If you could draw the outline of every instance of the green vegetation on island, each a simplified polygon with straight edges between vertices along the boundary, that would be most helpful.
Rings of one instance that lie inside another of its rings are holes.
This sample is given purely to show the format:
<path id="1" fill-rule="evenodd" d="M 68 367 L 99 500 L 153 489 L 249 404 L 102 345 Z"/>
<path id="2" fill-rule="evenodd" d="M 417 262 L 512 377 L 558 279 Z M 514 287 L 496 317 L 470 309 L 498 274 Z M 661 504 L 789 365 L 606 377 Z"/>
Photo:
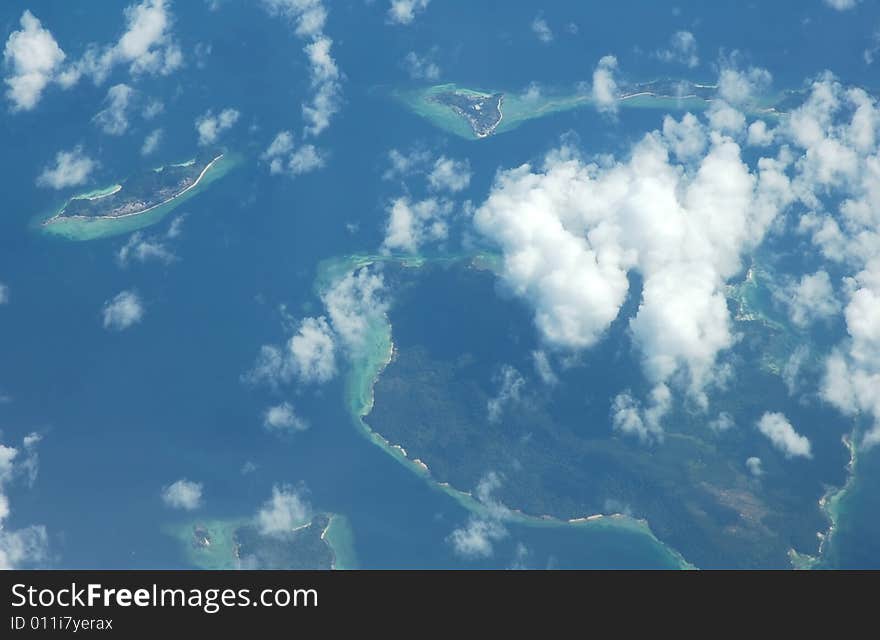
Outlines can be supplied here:
<path id="1" fill-rule="evenodd" d="M 383 425 L 373 420 L 374 388 L 383 379 L 386 368 L 394 362 L 398 353 L 392 339 L 392 326 L 388 316 L 383 316 L 371 322 L 361 348 L 351 354 L 351 361 L 345 377 L 345 393 L 353 423 L 360 433 L 383 451 L 412 472 L 421 477 L 435 490 L 447 495 L 464 508 L 477 515 L 485 515 L 487 507 L 468 491 L 460 488 L 474 486 L 476 482 L 451 484 L 433 473 L 424 460 L 412 455 L 405 447 L 393 442 L 409 442 L 407 435 L 398 433 L 390 441 L 382 432 Z M 437 256 L 393 256 L 382 254 L 361 254 L 325 261 L 319 267 L 315 288 L 319 294 L 353 270 L 372 265 L 383 265 L 388 276 L 393 272 L 415 277 L 426 267 L 459 268 L 474 272 L 492 272 L 498 267 L 498 255 L 486 253 Z M 621 513 L 582 515 L 568 519 L 537 515 L 514 508 L 509 515 L 509 522 L 526 527 L 574 529 L 588 534 L 595 530 L 615 529 L 644 536 L 648 543 L 656 546 L 659 555 L 667 558 L 669 566 L 684 569 L 695 568 L 679 552 L 657 538 L 646 520 Z"/>
<path id="2" fill-rule="evenodd" d="M 62 207 L 50 215 L 40 217 L 35 221 L 39 231 L 73 240 L 89 240 L 126 233 L 157 223 L 169 213 L 226 174 L 243 160 L 238 154 L 213 148 L 201 151 L 195 158 L 185 162 L 139 171 L 118 184 L 75 195 L 66 201 Z"/>
<path id="3" fill-rule="evenodd" d="M 438 127 L 466 139 L 481 139 L 491 135 L 511 131 L 526 121 L 559 112 L 597 104 L 589 91 L 578 89 L 567 93 L 541 90 L 533 88 L 524 91 L 478 90 L 460 87 L 452 83 L 423 88 L 394 90 L 391 95 L 412 111 L 425 118 Z M 661 79 L 619 86 L 616 101 L 621 108 L 644 109 L 661 109 L 673 111 L 701 111 L 707 109 L 716 98 L 718 86 L 711 84 L 702 84 L 680 79 Z M 803 93 L 798 91 L 784 91 L 779 93 L 756 97 L 748 104 L 741 107 L 750 115 L 774 118 L 800 103 Z"/>
<path id="4" fill-rule="evenodd" d="M 496 497 L 511 509 L 511 521 L 528 526 L 617 527 L 639 531 L 654 540 L 682 566 L 719 567 L 786 567 L 823 552 L 818 544 L 827 533 L 829 510 L 818 499 L 841 480 L 841 468 L 832 455 L 822 467 L 778 458 L 769 443 L 745 423 L 733 429 L 710 428 L 712 418 L 681 405 L 669 413 L 664 441 L 647 447 L 612 432 L 607 405 L 592 407 L 582 392 L 617 376 L 618 383 L 634 384 L 625 372 L 638 364 L 607 369 L 622 356 L 613 353 L 619 334 L 608 339 L 609 353 L 596 353 L 566 371 L 565 381 L 549 390 L 549 398 L 535 394 L 496 424 L 486 418 L 486 407 L 496 389 L 487 366 L 499 361 L 449 347 L 431 349 L 430 344 L 399 342 L 400 329 L 430 324 L 442 304 L 438 291 L 454 292 L 448 303 L 461 325 L 449 326 L 450 336 L 469 335 L 489 317 L 506 319 L 506 327 L 525 326 L 504 352 L 515 358 L 531 327 L 526 310 L 494 296 L 493 256 L 428 258 L 361 255 L 323 264 L 318 279 L 319 291 L 352 269 L 382 262 L 386 281 L 396 294 L 389 314 L 373 321 L 361 351 L 353 354 L 345 389 L 355 425 L 375 445 L 476 514 L 486 509 L 469 491 L 489 469 L 503 474 L 505 480 Z M 718 410 L 749 421 L 767 410 L 767 393 L 785 397 L 784 364 L 797 346 L 809 342 L 771 314 L 761 268 L 755 267 L 728 292 L 742 340 L 731 355 L 739 361 L 761 363 L 729 390 L 712 399 Z M 753 476 L 744 461 L 757 453 L 764 461 L 763 477 Z M 477 309 L 459 302 L 462 295 L 484 301 L 490 307 Z M 431 292 L 431 304 L 410 295 L 420 289 Z M 819 422 L 835 421 L 834 413 L 822 412 Z M 611 331 L 625 332 L 624 320 Z M 483 334 L 476 344 L 494 339 Z"/>
<path id="5" fill-rule="evenodd" d="M 273 569 L 296 570 L 321 569 L 348 569 L 356 567 L 352 530 L 346 518 L 342 515 L 321 513 L 284 534 L 263 534 L 252 518 L 234 518 L 191 521 L 165 527 L 165 532 L 177 539 L 183 549 L 186 564 L 201 569 Z"/>

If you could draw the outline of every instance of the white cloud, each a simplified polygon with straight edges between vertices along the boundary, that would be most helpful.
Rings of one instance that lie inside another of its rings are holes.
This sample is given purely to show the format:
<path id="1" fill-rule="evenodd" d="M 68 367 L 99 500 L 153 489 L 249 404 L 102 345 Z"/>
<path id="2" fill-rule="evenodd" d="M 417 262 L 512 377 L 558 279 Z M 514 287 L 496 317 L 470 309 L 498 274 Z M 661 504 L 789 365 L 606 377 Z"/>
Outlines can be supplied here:
<path id="1" fill-rule="evenodd" d="M 245 380 L 254 383 L 264 382 L 274 386 L 286 383 L 295 377 L 305 382 L 321 383 L 330 380 L 336 373 L 336 359 L 338 351 L 350 356 L 360 353 L 364 346 L 367 330 L 387 312 L 383 276 L 366 266 L 346 274 L 333 282 L 321 295 L 326 314 L 316 318 L 305 318 L 300 324 L 297 331 L 283 347 L 264 345 L 261 349 L 254 367 L 244 376 Z"/>
<path id="2" fill-rule="evenodd" d="M 855 8 L 860 1 L 861 0 L 823 0 L 824 4 L 829 7 L 836 10 L 841 11 L 849 10 Z"/>
<path id="3" fill-rule="evenodd" d="M 536 350 L 532 352 L 533 364 L 536 372 L 541 380 L 545 385 L 552 386 L 558 383 L 559 379 L 553 369 L 548 356 L 546 352 L 542 350 Z"/>
<path id="4" fill-rule="evenodd" d="M 34 108 L 38 103 L 46 86 L 56 80 L 56 76 L 66 56 L 55 40 L 51 32 L 41 26 L 41 22 L 27 9 L 20 18 L 21 29 L 10 34 L 4 49 L 4 62 L 9 72 L 5 80 L 8 87 L 7 96 L 13 104 L 13 110 L 29 110 Z"/>
<path id="5" fill-rule="evenodd" d="M 241 114 L 238 110 L 231 108 L 227 108 L 222 110 L 216 117 L 210 109 L 195 120 L 195 126 L 199 136 L 199 145 L 205 145 L 213 144 L 221 134 L 231 128 L 238 120 Z"/>
<path id="6" fill-rule="evenodd" d="M 656 56 L 661 60 L 665 62 L 673 62 L 685 65 L 692 69 L 699 65 L 699 60 L 697 42 L 695 37 L 690 31 L 677 31 L 670 39 L 668 48 L 657 51 Z"/>
<path id="7" fill-rule="evenodd" d="M 48 547 L 48 536 L 45 527 L 41 525 L 32 525 L 17 529 L 10 528 L 6 522 L 11 513 L 11 504 L 6 491 L 9 484 L 22 475 L 26 477 L 28 486 L 33 484 L 37 472 L 36 453 L 35 448 L 41 438 L 38 434 L 30 434 L 25 437 L 21 449 L 0 443 L 0 570 L 6 570 L 32 566 L 45 560 Z M 23 461 L 21 457 L 22 452 L 26 453 Z"/>
<path id="8" fill-rule="evenodd" d="M 119 264 L 124 267 L 134 261 L 144 263 L 153 260 L 166 264 L 173 262 L 176 258 L 174 254 L 159 237 L 146 236 L 141 232 L 135 232 L 117 252 L 116 257 Z"/>
<path id="9" fill-rule="evenodd" d="M 113 298 L 105 302 L 102 313 L 103 319 L 103 326 L 107 329 L 119 331 L 126 329 L 138 323 L 142 320 L 144 313 L 143 305 L 138 295 L 132 291 L 122 291 Z"/>
<path id="10" fill-rule="evenodd" d="M 717 417 L 710 422 L 709 426 L 713 431 L 722 432 L 729 430 L 735 426 L 735 422 L 732 416 L 726 412 L 720 412 Z"/>
<path id="11" fill-rule="evenodd" d="M 104 46 L 91 45 L 80 59 L 64 67 L 66 56 L 51 34 L 30 11 L 25 11 L 21 18 L 21 30 L 13 32 L 7 41 L 4 53 L 5 64 L 10 71 L 5 80 L 8 87 L 7 96 L 13 103 L 13 110 L 30 110 L 37 105 L 46 86 L 52 82 L 66 88 L 73 86 L 84 76 L 89 76 L 97 83 L 104 82 L 117 64 L 128 64 L 131 75 L 150 74 L 168 75 L 183 65 L 183 53 L 172 35 L 173 18 L 167 0 L 144 0 L 125 9 L 126 29 L 116 43 Z"/>
<path id="12" fill-rule="evenodd" d="M 127 84 L 116 84 L 108 90 L 105 100 L 105 108 L 94 117 L 94 122 L 106 133 L 110 135 L 122 135 L 128 128 L 129 124 L 127 116 L 127 110 L 134 92 Z"/>
<path id="13" fill-rule="evenodd" d="M 321 0 L 264 0 L 264 4 L 271 14 L 284 16 L 294 23 L 296 36 L 309 42 L 303 47 L 310 64 L 311 85 L 313 90 L 311 101 L 302 104 L 302 113 L 306 123 L 304 130 L 304 136 L 316 136 L 329 126 L 331 118 L 340 109 L 342 76 L 331 53 L 332 40 L 323 33 L 327 17 L 327 11 Z"/>
<path id="14" fill-rule="evenodd" d="M 303 490 L 298 490 L 288 485 L 276 486 L 272 489 L 272 496 L 257 513 L 256 520 L 261 533 L 268 536 L 283 537 L 299 527 L 309 523 L 311 519 L 311 507 L 305 498 Z"/>
<path id="15" fill-rule="evenodd" d="M 490 422 L 497 422 L 501 420 L 505 408 L 511 405 L 516 405 L 522 401 L 522 390 L 525 385 L 525 381 L 521 374 L 513 367 L 509 365 L 502 365 L 499 377 L 499 390 L 497 395 L 489 399 L 487 403 L 488 418 Z"/>
<path id="16" fill-rule="evenodd" d="M 289 131 L 280 131 L 262 156 L 265 161 L 269 162 L 270 173 L 275 174 L 285 173 L 292 176 L 300 175 L 324 167 L 326 163 L 326 156 L 313 145 L 307 144 L 295 149 L 293 134 Z"/>
<path id="17" fill-rule="evenodd" d="M 76 147 L 69 151 L 60 151 L 56 154 L 54 167 L 48 165 L 37 178 L 36 185 L 43 187 L 49 187 L 57 190 L 80 185 L 86 182 L 97 163 L 85 155 L 81 147 Z"/>
<path id="18" fill-rule="evenodd" d="M 426 150 L 414 149 L 407 153 L 396 149 L 391 149 L 388 153 L 389 168 L 384 172 L 382 176 L 384 180 L 391 180 L 408 176 L 414 173 L 422 171 L 430 164 L 432 158 L 432 154 Z"/>
<path id="19" fill-rule="evenodd" d="M 749 457 L 745 462 L 746 467 L 750 474 L 755 477 L 759 477 L 763 475 L 762 460 L 758 457 Z"/>
<path id="20" fill-rule="evenodd" d="M 725 61 L 720 73 L 718 83 L 718 93 L 721 98 L 732 105 L 741 105 L 749 102 L 767 90 L 772 81 L 772 76 L 768 70 L 757 67 L 751 67 L 744 71 L 737 69 L 730 61 Z"/>
<path id="21" fill-rule="evenodd" d="M 158 99 L 152 99 L 147 102 L 142 111 L 142 115 L 145 120 L 151 120 L 159 115 L 164 111 L 165 107 L 164 103 Z"/>
<path id="22" fill-rule="evenodd" d="M 318 318 L 306 318 L 302 320 L 297 331 L 282 348 L 267 344 L 262 347 L 254 367 L 245 377 L 253 382 L 266 382 L 275 387 L 288 382 L 295 377 L 304 382 L 324 383 L 336 375 L 336 341 L 335 336 L 326 318 L 323 316 Z"/>
<path id="23" fill-rule="evenodd" d="M 449 535 L 449 540 L 457 554 L 467 559 L 478 559 L 491 557 L 494 552 L 494 542 L 507 537 L 507 529 L 499 522 L 475 517 L 471 517 L 464 526 L 456 529 Z"/>
<path id="24" fill-rule="evenodd" d="M 388 218 L 382 248 L 384 252 L 400 251 L 414 254 L 426 242 L 444 240 L 448 235 L 447 219 L 452 211 L 452 203 L 444 199 L 428 198 L 414 203 L 404 195 L 392 201 L 388 210 Z"/>
<path id="25" fill-rule="evenodd" d="M 265 411 L 263 419 L 264 425 L 267 429 L 277 431 L 302 431 L 308 429 L 308 423 L 297 414 L 292 405 L 288 402 L 284 402 L 280 404 L 270 407 Z"/>
<path id="26" fill-rule="evenodd" d="M 335 355 L 335 339 L 326 320 L 323 316 L 319 318 L 305 318 L 302 322 L 298 332 L 288 341 L 288 350 L 298 376 L 305 381 L 324 382 L 332 378 L 336 374 Z"/>
<path id="27" fill-rule="evenodd" d="M 429 55 L 420 56 L 413 51 L 409 51 L 405 56 L 402 63 L 403 67 L 412 79 L 417 80 L 427 80 L 432 81 L 437 80 L 440 76 L 441 70 L 437 63 L 430 59 Z"/>
<path id="28" fill-rule="evenodd" d="M 495 472 L 489 472 L 479 481 L 474 497 L 481 503 L 481 513 L 471 515 L 465 525 L 452 531 L 448 539 L 455 553 L 466 559 L 483 559 L 491 557 L 494 552 L 494 543 L 503 539 L 509 534 L 503 522 L 510 517 L 510 510 L 494 497 L 494 493 L 501 485 L 501 479 Z"/>
<path id="29" fill-rule="evenodd" d="M 408 25 L 413 22 L 417 14 L 422 12 L 428 7 L 430 0 L 390 0 L 387 16 L 389 23 L 399 25 Z"/>
<path id="30" fill-rule="evenodd" d="M 841 305 L 835 295 L 828 273 L 822 269 L 813 274 L 806 274 L 800 280 L 774 292 L 775 297 L 786 305 L 789 311 L 792 322 L 801 327 L 805 327 L 817 320 L 826 320 L 835 316 L 841 311 Z"/>
<path id="31" fill-rule="evenodd" d="M 643 444 L 662 441 L 663 435 L 661 420 L 668 410 L 671 402 L 671 394 L 666 384 L 658 384 L 650 395 L 650 402 L 646 408 L 627 391 L 619 394 L 612 400 L 611 409 L 612 429 L 624 435 L 635 437 Z"/>
<path id="32" fill-rule="evenodd" d="M 149 133 L 144 140 L 141 150 L 141 154 L 145 156 L 149 155 L 155 152 L 161 142 L 163 134 L 163 130 L 158 128 Z"/>
<path id="33" fill-rule="evenodd" d="M 185 479 L 181 479 L 163 488 L 161 495 L 163 501 L 169 508 L 181 509 L 189 511 L 194 510 L 202 506 L 202 500 L 203 484 Z"/>
<path id="34" fill-rule="evenodd" d="M 554 35 L 546 20 L 542 16 L 538 15 L 531 23 L 531 29 L 540 42 L 547 44 L 554 40 Z"/>
<path id="35" fill-rule="evenodd" d="M 66 82 L 73 85 L 81 75 L 89 75 L 98 83 L 103 82 L 117 64 L 128 64 L 132 75 L 147 74 L 168 75 L 183 65 L 183 53 L 171 34 L 173 20 L 167 0 L 145 0 L 140 3 L 128 6 L 125 10 L 126 30 L 116 43 L 103 47 L 92 46 L 67 74 Z"/>
<path id="36" fill-rule="evenodd" d="M 9 290 L 8 286 L 3 283 L 0 283 L 0 304 L 7 304 L 9 301 Z"/>
<path id="37" fill-rule="evenodd" d="M 448 158 L 444 156 L 440 156 L 435 162 L 434 166 L 428 177 L 429 183 L 434 190 L 447 190 L 454 193 L 464 190 L 470 183 L 471 175 L 469 161 L 467 160 L 460 161 Z"/>
<path id="38" fill-rule="evenodd" d="M 331 53 L 332 39 L 323 36 L 304 47 L 311 66 L 311 83 L 314 91 L 312 101 L 302 105 L 302 112 L 307 124 L 304 130 L 304 135 L 318 135 L 327 128 L 333 115 L 338 112 L 341 95 L 340 73 Z"/>
<path id="39" fill-rule="evenodd" d="M 606 112 L 616 112 L 618 107 L 618 100 L 619 96 L 618 85 L 615 79 L 615 74 L 618 68 L 618 62 L 615 56 L 607 55 L 600 59 L 593 73 L 591 94 L 593 101 L 599 111 Z"/>
<path id="40" fill-rule="evenodd" d="M 776 448 L 783 453 L 786 458 L 801 457 L 812 458 L 811 445 L 809 439 L 797 433 L 789 421 L 783 414 L 775 412 L 765 412 L 757 423 L 758 430 L 767 437 Z"/>
<path id="41" fill-rule="evenodd" d="M 353 353 L 359 352 L 363 347 L 368 329 L 378 319 L 384 316 L 388 309 L 384 281 L 382 274 L 370 268 L 365 267 L 349 273 L 334 283 L 321 297 L 330 319 L 334 331 L 348 350 Z"/>
<path id="42" fill-rule="evenodd" d="M 773 143 L 775 135 L 775 131 L 768 128 L 766 123 L 762 120 L 757 120 L 749 125 L 747 132 L 747 138 L 749 146 L 765 147 Z"/>
<path id="43" fill-rule="evenodd" d="M 620 397 L 615 408 L 616 428 L 648 440 L 658 432 L 660 416 L 670 407 L 668 384 L 684 388 L 698 407 L 707 407 L 706 387 L 722 383 L 726 371 L 716 365 L 719 354 L 735 344 L 724 285 L 742 269 L 742 256 L 760 243 L 772 223 L 793 198 L 784 159 L 760 158 L 754 171 L 745 164 L 735 141 L 686 116 L 680 123 L 665 122 L 664 133 L 652 132 L 639 141 L 622 162 L 607 158 L 595 163 L 584 162 L 572 148 L 564 147 L 548 154 L 540 171 L 526 165 L 499 173 L 489 197 L 474 213 L 476 229 L 502 249 L 501 277 L 514 293 L 528 300 L 534 309 L 535 322 L 545 343 L 556 348 L 579 350 L 595 345 L 615 318 L 629 292 L 628 272 L 639 271 L 643 281 L 640 306 L 629 324 L 632 338 L 642 355 L 644 371 L 653 388 L 651 401 L 644 410 L 628 396 Z M 702 137 L 709 142 L 703 151 Z"/>

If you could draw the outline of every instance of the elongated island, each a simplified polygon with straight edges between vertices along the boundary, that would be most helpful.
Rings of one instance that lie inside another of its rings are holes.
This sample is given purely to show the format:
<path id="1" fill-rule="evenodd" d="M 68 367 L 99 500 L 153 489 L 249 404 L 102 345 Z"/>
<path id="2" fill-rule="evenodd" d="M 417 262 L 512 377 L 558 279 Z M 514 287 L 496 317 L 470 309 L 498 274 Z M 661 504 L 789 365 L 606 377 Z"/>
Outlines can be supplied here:
<path id="1" fill-rule="evenodd" d="M 224 175 L 240 161 L 240 156 L 218 148 L 201 150 L 192 160 L 139 171 L 119 184 L 75 195 L 66 201 L 63 206 L 50 216 L 40 219 L 38 225 L 41 231 L 74 240 L 87 240 L 130 232 L 153 224 L 217 179 Z"/>
<path id="2" fill-rule="evenodd" d="M 434 125 L 467 139 L 480 139 L 513 130 L 524 122 L 554 113 L 593 105 L 594 101 L 590 92 L 577 90 L 568 93 L 532 90 L 521 92 L 492 90 L 486 91 L 464 88 L 451 83 L 416 89 L 392 91 L 392 96 L 414 112 L 430 121 Z M 640 109 L 663 109 L 673 111 L 699 111 L 707 109 L 717 97 L 718 85 L 679 79 L 663 78 L 644 82 L 621 84 L 615 98 L 621 108 Z M 769 118 L 777 118 L 803 99 L 802 91 L 782 91 L 776 93 L 755 97 L 749 104 L 740 106 L 750 115 Z"/>

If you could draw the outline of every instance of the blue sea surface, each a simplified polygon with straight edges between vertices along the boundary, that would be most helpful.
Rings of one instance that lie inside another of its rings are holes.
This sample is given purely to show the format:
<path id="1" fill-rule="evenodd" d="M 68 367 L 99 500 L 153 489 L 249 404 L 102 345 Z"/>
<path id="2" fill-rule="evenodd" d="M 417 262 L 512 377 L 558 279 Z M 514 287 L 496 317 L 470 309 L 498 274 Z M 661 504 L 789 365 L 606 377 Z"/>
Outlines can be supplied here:
<path id="1" fill-rule="evenodd" d="M 320 260 L 377 249 L 384 235 L 385 208 L 400 186 L 382 179 L 388 150 L 425 146 L 470 161 L 474 177 L 463 197 L 482 201 L 497 169 L 534 161 L 571 131 L 588 152 L 617 152 L 662 122 L 662 112 L 625 113 L 613 123 L 588 110 L 574 111 L 527 123 L 514 132 L 478 142 L 447 136 L 391 101 L 381 88 L 409 84 L 399 62 L 409 50 L 435 47 L 443 79 L 474 88 L 521 89 L 533 81 L 564 89 L 588 79 L 597 58 L 612 52 L 637 81 L 668 74 L 669 68 L 647 53 L 664 46 L 675 29 L 692 28 L 704 47 L 704 64 L 680 75 L 712 81 L 714 52 L 741 50 L 750 62 L 772 69 L 777 87 L 795 87 L 827 68 L 848 82 L 871 85 L 877 79 L 869 66 L 851 64 L 880 20 L 880 11 L 855 24 L 802 3 L 678 2 L 679 14 L 658 2 L 550 3 L 540 11 L 554 25 L 576 24 L 576 35 L 560 27 L 555 47 L 542 46 L 527 27 L 538 12 L 531 3 L 432 2 L 429 20 L 389 32 L 381 6 L 357 0 L 330 3 L 327 29 L 344 76 L 342 109 L 319 141 L 329 152 L 328 167 L 293 180 L 270 175 L 260 156 L 279 129 L 291 129 L 300 138 L 300 103 L 309 96 L 307 62 L 291 27 L 250 2 L 227 0 L 214 12 L 201 2 L 174 2 L 175 30 L 185 45 L 186 67 L 169 77 L 144 77 L 137 83 L 138 99 L 161 98 L 166 108 L 154 123 L 134 118 L 129 134 L 104 136 L 92 122 L 109 87 L 128 78 L 121 68 L 102 87 L 85 80 L 66 92 L 51 86 L 37 109 L 0 117 L 0 173 L 4 194 L 0 226 L 0 280 L 10 288 L 10 303 L 0 308 L 0 392 L 10 400 L 0 405 L 2 442 L 14 445 L 30 432 L 41 433 L 39 474 L 32 486 L 9 485 L 11 529 L 38 522 L 48 529 L 51 568 L 166 568 L 183 566 L 183 550 L 160 526 L 186 517 L 169 511 L 160 500 L 161 487 L 184 476 L 203 483 L 205 507 L 194 517 L 235 517 L 255 513 L 277 484 L 303 485 L 314 508 L 346 515 L 352 524 L 359 566 L 374 568 L 509 567 L 668 568 L 674 559 L 644 534 L 611 529 L 552 529 L 512 525 L 491 559 L 471 562 L 456 555 L 447 537 L 470 517 L 464 508 L 369 442 L 352 424 L 340 379 L 319 388 L 294 384 L 276 391 L 242 381 L 262 345 L 283 342 L 285 312 L 297 317 L 321 313 L 313 285 Z M 207 109 L 238 108 L 243 117 L 224 143 L 247 157 L 242 165 L 144 233 L 164 234 L 174 219 L 182 216 L 182 235 L 172 242 L 177 261 L 120 266 L 115 259 L 127 236 L 79 243 L 48 237 L 31 229 L 32 217 L 60 206 L 60 195 L 35 186 L 35 178 L 57 151 L 83 145 L 99 162 L 93 185 L 110 185 L 141 167 L 187 160 L 197 147 L 193 121 Z M 108 42 L 123 29 L 121 5 L 38 1 L 3 3 L 0 24 L 8 34 L 27 6 L 73 57 L 91 42 Z M 146 305 L 143 322 L 123 332 L 108 332 L 100 321 L 103 303 L 123 290 L 136 290 Z M 311 427 L 285 439 L 265 431 L 261 412 L 284 399 L 292 402 Z M 139 154 L 143 138 L 157 125 L 166 131 L 159 152 L 147 161 Z M 841 542 L 861 549 L 866 543 L 843 521 Z M 840 481 L 846 456 L 842 448 L 827 474 Z M 876 516 L 851 503 L 846 518 L 875 520 Z M 877 465 L 865 465 L 864 484 L 876 487 Z M 211 44 L 202 65 L 193 51 L 196 43 Z M 876 564 L 876 552 L 846 562 Z"/>

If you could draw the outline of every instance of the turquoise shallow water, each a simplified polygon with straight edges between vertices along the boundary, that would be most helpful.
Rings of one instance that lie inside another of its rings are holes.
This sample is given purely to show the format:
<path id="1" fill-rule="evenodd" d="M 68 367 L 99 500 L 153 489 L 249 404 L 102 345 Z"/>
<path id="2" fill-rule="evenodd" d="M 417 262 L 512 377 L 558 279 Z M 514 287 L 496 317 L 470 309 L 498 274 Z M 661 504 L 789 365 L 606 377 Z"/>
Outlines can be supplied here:
<path id="1" fill-rule="evenodd" d="M 185 556 L 159 525 L 179 518 L 159 501 L 160 487 L 183 476 L 205 483 L 205 518 L 252 515 L 277 483 L 304 483 L 315 508 L 344 514 L 350 520 L 359 567 L 507 567 L 517 562 L 532 567 L 671 567 L 678 560 L 646 535 L 617 528 L 545 528 L 512 524 L 491 559 L 472 563 L 456 557 L 445 538 L 469 517 L 466 509 L 366 439 L 352 422 L 343 378 L 320 389 L 293 386 L 277 391 L 242 384 L 241 375 L 252 365 L 260 345 L 283 340 L 281 304 L 295 317 L 320 311 L 313 287 L 321 260 L 375 250 L 381 243 L 385 204 L 398 187 L 381 179 L 387 149 L 423 144 L 470 160 L 475 179 L 462 197 L 483 198 L 497 168 L 531 160 L 572 129 L 590 150 L 614 150 L 660 121 L 660 113 L 636 113 L 612 125 L 585 109 L 530 122 L 507 135 L 478 143 L 447 136 L 373 92 L 375 86 L 409 84 L 398 62 L 407 51 L 432 41 L 442 52 L 443 75 L 465 86 L 525 87 L 533 79 L 565 88 L 588 76 L 593 61 L 611 50 L 648 76 L 663 68 L 656 59 L 629 53 L 636 42 L 656 48 L 683 22 L 668 11 L 640 5 L 646 20 L 624 20 L 634 5 L 623 2 L 604 8 L 601 16 L 580 6 L 546 13 L 555 24 L 579 23 L 583 39 L 561 39 L 554 49 L 535 44 L 527 27 L 533 10 L 514 5 L 491 35 L 477 25 L 499 21 L 492 9 L 469 6 L 473 22 L 460 23 L 460 6 L 432 3 L 430 20 L 389 40 L 382 17 L 364 2 L 332 7 L 328 25 L 345 79 L 343 110 L 320 140 L 331 153 L 328 168 L 293 181 L 270 176 L 258 156 L 280 128 L 298 129 L 299 103 L 309 91 L 301 45 L 284 25 L 244 2 L 224 2 L 220 11 L 207 13 L 202 3 L 175 3 L 176 27 L 190 63 L 172 78 L 144 77 L 138 83 L 140 106 L 153 95 L 166 101 L 160 124 L 166 131 L 157 160 L 172 161 L 191 156 L 196 143 L 193 120 L 206 110 L 234 106 L 244 115 L 227 140 L 249 160 L 180 206 L 144 233 L 164 235 L 174 218 L 183 216 L 183 234 L 171 244 L 179 260 L 120 268 L 115 257 L 126 236 L 76 243 L 32 232 L 31 217 L 56 205 L 59 196 L 36 187 L 33 179 L 58 150 L 81 144 L 100 161 L 94 186 L 113 183 L 144 164 L 139 147 L 155 124 L 133 116 L 130 132 L 119 138 L 102 135 L 91 122 L 110 83 L 128 80 L 122 70 L 101 88 L 86 82 L 67 92 L 51 87 L 37 110 L 0 118 L 4 204 L 0 225 L 0 281 L 10 287 L 10 303 L 0 308 L 0 391 L 12 401 L 0 404 L 2 442 L 17 442 L 32 430 L 42 434 L 39 475 L 32 487 L 16 482 L 8 491 L 14 509 L 8 525 L 46 524 L 50 539 L 49 567 L 176 567 Z M 717 46 L 746 47 L 787 86 L 830 66 L 855 83 L 870 77 L 866 68 L 842 63 L 854 34 L 840 25 L 821 59 L 788 54 L 816 36 L 813 25 L 780 34 L 731 3 L 705 15 L 699 36 L 708 51 Z M 863 476 L 846 505 L 832 562 L 847 566 L 876 564 L 874 491 L 877 465 L 865 458 Z M 33 2 L 29 5 L 72 57 L 90 42 L 104 42 L 121 29 L 121 14 L 79 4 Z M 146 306 L 144 323 L 116 335 L 102 329 L 100 311 L 105 301 L 125 289 L 137 290 Z M 261 427 L 261 411 L 280 400 L 290 400 L 312 425 L 308 431 L 280 441 Z M 24 5 L 9 2 L 0 9 L 3 24 L 11 31 Z M 212 51 L 202 67 L 192 54 L 197 43 L 209 43 Z M 767 12 L 802 11 L 799 3 L 778 3 Z M 703 3 L 679 3 L 687 16 L 703 12 Z M 243 475 L 246 462 L 257 468 Z"/>

